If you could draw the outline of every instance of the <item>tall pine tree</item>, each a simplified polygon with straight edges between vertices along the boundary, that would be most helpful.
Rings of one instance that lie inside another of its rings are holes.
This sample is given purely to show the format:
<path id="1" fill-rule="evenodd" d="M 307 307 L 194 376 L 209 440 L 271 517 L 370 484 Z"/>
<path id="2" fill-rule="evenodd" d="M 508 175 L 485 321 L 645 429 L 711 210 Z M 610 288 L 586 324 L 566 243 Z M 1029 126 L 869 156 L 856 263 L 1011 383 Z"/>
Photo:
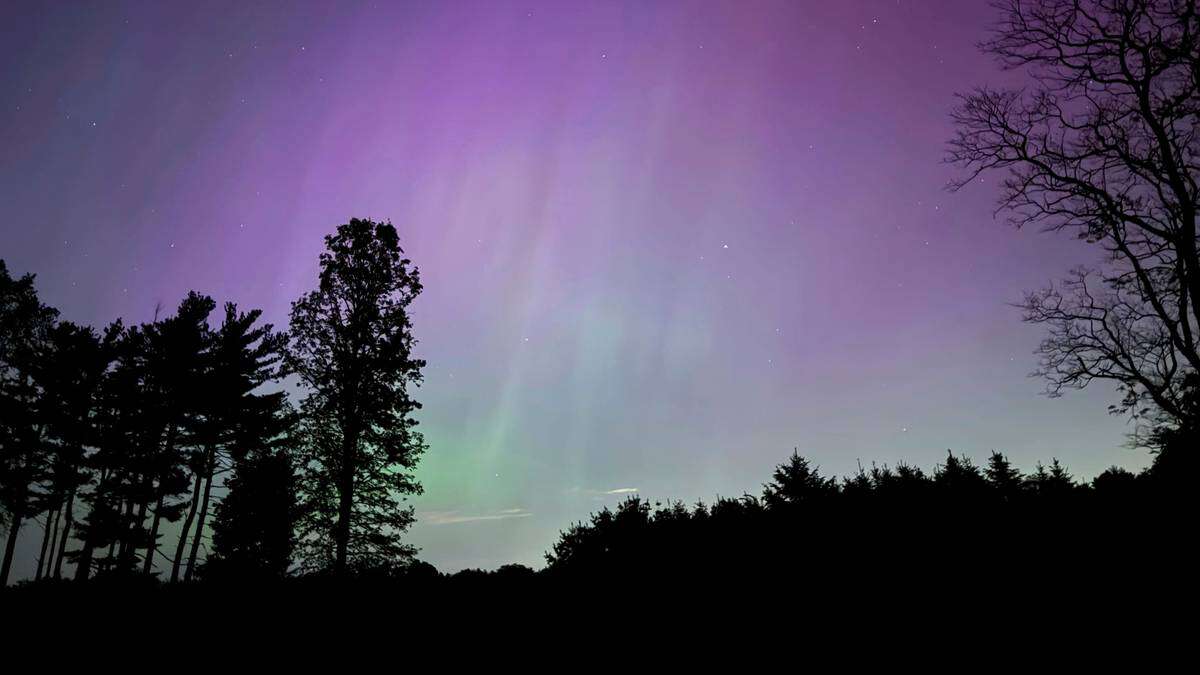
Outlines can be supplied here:
<path id="1" fill-rule="evenodd" d="M 38 486 L 48 476 L 49 452 L 44 437 L 44 424 L 38 413 L 38 388 L 34 379 L 37 361 L 57 317 L 57 311 L 41 303 L 34 288 L 34 275 L 12 278 L 4 262 L 0 260 L 0 515 L 8 529 L 0 570 L 0 587 L 7 585 L 17 539 L 24 521 L 42 510 L 43 501 Z"/>
<path id="2" fill-rule="evenodd" d="M 142 560 L 142 574 L 149 574 L 153 571 L 162 521 L 174 522 L 180 518 L 189 504 L 188 500 L 176 501 L 179 496 L 186 493 L 191 483 L 189 460 L 196 456 L 196 449 L 188 447 L 190 431 L 199 424 L 201 400 L 197 385 L 204 374 L 211 337 L 207 319 L 216 305 L 210 297 L 192 291 L 180 304 L 175 315 L 147 327 L 148 388 L 155 398 L 150 417 L 142 477 L 145 482 L 145 499 L 153 502 L 150 529 L 145 539 L 146 553 Z"/>
<path id="3" fill-rule="evenodd" d="M 94 413 L 98 404 L 98 389 L 109 363 L 109 349 L 93 329 L 63 321 L 51 330 L 35 374 L 40 390 L 39 406 L 47 440 L 50 445 L 50 473 L 46 486 L 46 536 L 37 574 L 56 578 L 60 575 L 63 558 L 73 527 L 77 492 L 93 480 L 87 461 L 88 448 L 95 444 Z"/>
<path id="4" fill-rule="evenodd" d="M 190 580 L 196 567 L 200 544 L 204 536 L 215 475 L 222 466 L 227 468 L 231 462 L 236 473 L 240 461 L 249 454 L 268 453 L 282 446 L 290 432 L 293 416 L 284 391 L 264 392 L 260 388 L 278 377 L 286 335 L 274 332 L 270 324 L 256 325 L 262 311 L 239 312 L 234 302 L 224 306 L 224 319 L 220 327 L 213 332 L 204 373 L 197 386 L 203 391 L 203 400 L 197 405 L 201 422 L 194 427 L 193 440 L 198 449 L 192 457 L 195 480 L 190 508 L 182 526 L 172 567 L 171 580 L 177 580 L 182 569 L 185 580 Z M 182 564 L 187 549 L 186 567 Z M 195 534 L 190 534 L 194 522 Z"/>

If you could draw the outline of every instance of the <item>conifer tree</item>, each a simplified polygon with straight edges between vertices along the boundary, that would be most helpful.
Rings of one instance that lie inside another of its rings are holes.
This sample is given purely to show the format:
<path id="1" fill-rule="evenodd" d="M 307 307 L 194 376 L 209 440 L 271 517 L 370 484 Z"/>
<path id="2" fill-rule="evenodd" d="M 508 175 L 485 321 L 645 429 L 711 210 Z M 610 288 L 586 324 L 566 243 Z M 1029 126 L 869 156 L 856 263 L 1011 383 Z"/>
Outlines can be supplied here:
<path id="1" fill-rule="evenodd" d="M 763 502 L 768 508 L 776 508 L 824 499 L 837 493 L 837 484 L 834 480 L 821 477 L 815 467 L 810 466 L 808 460 L 794 451 L 786 463 L 776 467 L 772 482 L 764 485 Z"/>
<path id="2" fill-rule="evenodd" d="M 144 394 L 143 379 L 142 337 L 139 327 L 127 327 L 119 320 L 105 328 L 102 342 L 108 365 L 98 384 L 93 411 L 93 441 L 96 447 L 84 460 L 95 479 L 91 489 L 79 495 L 87 511 L 78 525 L 78 538 L 82 543 L 80 549 L 66 556 L 75 563 L 75 580 L 86 580 L 96 571 L 111 571 L 117 564 L 118 550 L 130 531 L 127 510 L 136 484 L 134 470 L 136 431 L 141 423 Z"/>
<path id="3" fill-rule="evenodd" d="M 57 316 L 57 311 L 41 303 L 36 293 L 33 274 L 13 279 L 4 262 L 0 259 L 0 514 L 8 528 L 0 570 L 0 588 L 7 585 L 17 539 L 24 521 L 43 509 L 38 486 L 47 476 L 49 455 L 44 436 L 44 424 L 38 413 L 38 388 L 34 378 L 38 355 L 43 348 Z"/>
<path id="4" fill-rule="evenodd" d="M 185 549 L 188 550 L 186 566 L 182 568 L 185 580 L 190 580 L 196 567 L 200 544 L 204 536 L 215 475 L 221 465 L 232 462 L 235 469 L 241 459 L 252 453 L 269 452 L 280 447 L 292 427 L 292 414 L 283 391 L 263 392 L 260 388 L 278 377 L 285 335 L 274 332 L 270 324 L 256 325 L 261 315 L 260 309 L 241 314 L 234 303 L 226 303 L 222 325 L 212 334 L 205 371 L 198 385 L 203 392 L 199 407 L 201 421 L 195 429 L 199 449 L 193 456 L 194 483 L 191 504 L 181 530 L 171 573 L 172 581 L 179 579 Z M 190 534 L 194 522 L 195 534 Z M 189 534 L 192 542 L 187 548 Z"/>
<path id="5" fill-rule="evenodd" d="M 48 481 L 46 486 L 47 536 L 44 540 L 50 543 L 49 550 L 43 553 L 46 576 L 60 577 L 63 558 L 74 524 L 75 501 L 79 489 L 92 481 L 92 474 L 86 461 L 87 450 L 94 444 L 94 425 L 93 414 L 96 408 L 98 389 L 109 363 L 109 353 L 101 339 L 93 329 L 62 321 L 51 330 L 44 350 L 38 360 L 35 378 L 40 388 L 39 409 L 50 451 Z M 43 566 L 39 559 L 39 573 Z M 50 533 L 52 523 L 55 531 Z"/>
<path id="6" fill-rule="evenodd" d="M 1012 503 L 1018 499 L 1023 487 L 1023 476 L 1002 453 L 994 452 L 989 457 L 987 466 L 984 471 L 986 479 L 1001 502 Z"/>
<path id="7" fill-rule="evenodd" d="M 200 399 L 197 385 L 203 377 L 207 351 L 211 340 L 207 320 L 215 305 L 213 299 L 191 291 L 180 305 L 175 315 L 147 327 L 148 390 L 153 396 L 152 414 L 148 417 L 141 474 L 145 486 L 140 514 L 153 501 L 149 533 L 145 537 L 146 553 L 142 560 L 142 574 L 152 573 L 162 521 L 176 522 L 188 506 L 188 501 L 174 501 L 189 488 L 188 460 L 191 455 L 186 446 L 190 430 L 198 425 Z"/>

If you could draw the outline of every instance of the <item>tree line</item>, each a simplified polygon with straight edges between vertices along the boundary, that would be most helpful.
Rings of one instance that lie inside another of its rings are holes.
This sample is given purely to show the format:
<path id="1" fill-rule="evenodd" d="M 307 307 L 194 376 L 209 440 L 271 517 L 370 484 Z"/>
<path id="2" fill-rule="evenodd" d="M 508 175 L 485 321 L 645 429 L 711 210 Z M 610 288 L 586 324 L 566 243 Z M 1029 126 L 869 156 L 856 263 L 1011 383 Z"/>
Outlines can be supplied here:
<path id="1" fill-rule="evenodd" d="M 421 406 L 411 397 L 424 362 L 416 358 L 408 307 L 421 290 L 419 272 L 403 254 L 394 226 L 355 218 L 326 238 L 317 288 L 294 301 L 288 331 L 263 323 L 260 310 L 241 311 L 232 301 L 218 310 L 213 298 L 191 291 L 171 315 L 131 326 L 118 319 L 100 331 L 68 321 L 38 299 L 34 275 L 14 277 L 0 260 L 0 523 L 7 529 L 0 586 L 8 584 L 18 534 L 30 520 L 41 520 L 35 579 L 62 577 L 73 569 L 73 578 L 149 576 L 160 570 L 170 582 L 191 580 L 199 576 L 282 577 L 295 567 L 338 575 L 408 559 L 414 551 L 400 539 L 414 517 L 402 500 L 421 490 L 411 473 L 425 447 L 412 413 Z M 296 378 L 303 393 L 295 407 L 283 389 L 283 377 Z M 177 523 L 177 532 L 166 538 L 166 523 Z"/>
<path id="2" fill-rule="evenodd" d="M 874 579 L 882 572 L 915 580 L 995 569 L 1010 584 L 1071 570 L 1080 578 L 1090 573 L 1165 571 L 1163 549 L 1181 544 L 1180 528 L 1188 527 L 1194 501 L 1189 479 L 1197 437 L 1196 428 L 1173 429 L 1162 437 L 1152 465 L 1138 474 L 1113 466 L 1090 481 L 1079 481 L 1056 459 L 1024 474 L 1002 453 L 993 452 L 983 466 L 952 452 L 931 473 L 903 462 L 895 466 L 873 466 L 841 479 L 822 475 L 817 467 L 796 452 L 776 468 L 759 495 L 747 494 L 688 505 L 680 501 L 653 502 L 638 495 L 627 498 L 613 509 L 606 507 L 564 530 L 545 556 L 547 578 L 635 581 L 700 577 L 743 578 L 766 574 L 765 579 L 811 578 L 813 572 L 843 584 L 859 573 Z"/>
<path id="3" fill-rule="evenodd" d="M 987 174 L 1000 178 L 1000 209 L 1013 225 L 1068 233 L 1099 251 L 1095 264 L 1073 269 L 1064 280 L 1027 294 L 1019 304 L 1025 321 L 1045 327 L 1036 374 L 1045 379 L 1050 396 L 1100 383 L 1114 384 L 1121 398 L 1109 411 L 1132 418 L 1134 445 L 1155 451 L 1153 467 L 1137 475 L 1114 467 L 1081 485 L 1056 461 L 1023 476 L 1001 454 L 993 454 L 983 468 L 952 454 L 930 474 L 910 465 L 870 469 L 840 480 L 823 477 L 799 455 L 780 467 L 761 495 L 719 499 L 711 505 L 652 504 L 636 496 L 565 530 L 546 558 L 549 572 L 565 575 L 696 569 L 765 568 L 785 561 L 790 573 L 818 563 L 837 568 L 837 576 L 884 552 L 930 565 L 967 559 L 980 566 L 1006 560 L 1009 574 L 1023 558 L 1040 561 L 1044 570 L 1069 561 L 1074 570 L 1094 568 L 1101 561 L 1129 560 L 1181 539 L 1193 503 L 1190 496 L 1200 422 L 1200 234 L 1200 9 L 1194 0 L 996 0 L 996 19 L 979 47 L 1005 69 L 1025 72 L 1027 80 L 1015 88 L 981 87 L 957 97 L 946 161 L 965 170 L 950 189 L 963 189 Z"/>

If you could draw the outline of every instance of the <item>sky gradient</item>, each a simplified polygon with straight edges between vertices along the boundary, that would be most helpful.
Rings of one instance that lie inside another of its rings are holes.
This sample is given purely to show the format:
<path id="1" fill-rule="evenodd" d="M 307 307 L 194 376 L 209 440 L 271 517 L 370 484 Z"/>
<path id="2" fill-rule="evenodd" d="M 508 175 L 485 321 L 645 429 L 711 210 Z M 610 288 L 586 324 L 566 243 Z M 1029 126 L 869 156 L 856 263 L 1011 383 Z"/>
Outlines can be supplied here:
<path id="1" fill-rule="evenodd" d="M 1057 456 L 1084 479 L 1115 463 L 1134 469 L 1146 465 L 1145 453 L 1124 447 L 1125 421 L 1105 413 L 1115 395 L 1103 385 L 1056 400 L 1039 395 L 1044 384 L 1028 377 L 1039 335 L 1008 303 L 1099 253 L 1066 238 L 1009 228 L 993 217 L 996 175 L 953 195 L 943 188 L 957 170 L 942 163 L 954 92 L 1017 80 L 974 49 L 993 16 L 985 1 L 741 2 L 5 3 L 0 13 L 0 253 L 14 272 L 36 272 L 41 296 L 71 320 L 100 326 L 117 317 L 147 322 L 158 304 L 172 309 L 190 288 L 258 309 L 283 327 L 291 300 L 315 284 L 322 237 L 353 216 L 393 221 L 426 286 L 413 311 L 420 356 L 428 360 L 420 420 L 430 446 L 417 474 L 425 487 L 410 540 L 444 571 L 517 562 L 538 566 L 560 529 L 635 490 L 651 498 L 702 499 L 754 492 L 794 447 L 834 475 L 904 459 L 930 469 L 950 448 L 980 460 L 996 448 L 1026 469 Z"/>

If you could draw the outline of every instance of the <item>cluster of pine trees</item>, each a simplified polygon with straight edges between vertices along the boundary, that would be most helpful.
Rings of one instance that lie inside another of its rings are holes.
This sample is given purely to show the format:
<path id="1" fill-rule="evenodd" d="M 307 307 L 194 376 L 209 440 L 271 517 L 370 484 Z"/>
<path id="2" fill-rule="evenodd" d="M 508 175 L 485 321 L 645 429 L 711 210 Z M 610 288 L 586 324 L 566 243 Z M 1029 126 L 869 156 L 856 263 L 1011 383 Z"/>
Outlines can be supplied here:
<path id="1" fill-rule="evenodd" d="M 419 382 L 422 362 L 410 356 L 414 343 L 406 308 L 421 290 L 418 273 L 404 257 L 392 225 L 354 219 L 326 239 L 318 288 L 293 303 L 291 326 L 286 333 L 262 322 L 260 310 L 242 311 L 232 302 L 219 311 L 212 298 L 192 291 L 171 315 L 138 326 L 116 321 L 100 331 L 64 320 L 38 298 L 32 274 L 14 278 L 0 260 L 0 525 L 7 529 L 0 588 L 8 583 L 19 531 L 32 520 L 41 524 L 35 579 L 64 577 L 64 565 L 77 581 L 96 576 L 162 575 L 173 582 L 205 576 L 285 576 L 298 562 L 307 569 L 338 572 L 397 563 L 413 553 L 399 538 L 412 520 L 412 510 L 398 503 L 420 488 L 410 473 L 425 446 L 410 414 L 419 407 L 408 390 Z M 296 375 L 305 393 L 295 410 L 282 388 L 282 377 Z"/>

